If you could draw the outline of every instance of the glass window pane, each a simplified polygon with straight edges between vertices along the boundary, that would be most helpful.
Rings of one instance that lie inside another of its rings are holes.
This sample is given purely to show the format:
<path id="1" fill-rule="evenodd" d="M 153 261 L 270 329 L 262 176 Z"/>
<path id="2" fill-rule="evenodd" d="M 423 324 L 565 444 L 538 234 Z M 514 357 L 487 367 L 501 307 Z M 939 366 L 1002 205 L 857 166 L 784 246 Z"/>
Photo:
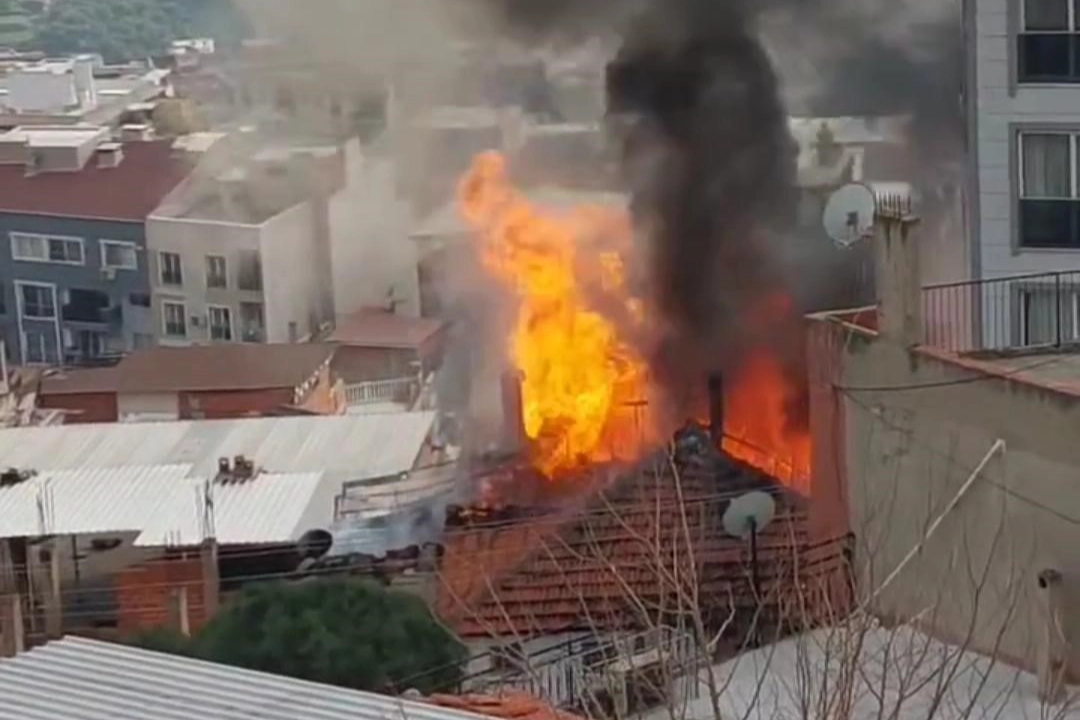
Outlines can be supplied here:
<path id="1" fill-rule="evenodd" d="M 1023 134 L 1021 138 L 1022 160 L 1023 198 L 1067 198 L 1071 196 L 1070 145 L 1068 134 Z"/>
<path id="2" fill-rule="evenodd" d="M 1018 46 L 1019 82 L 1073 82 L 1077 81 L 1070 62 L 1070 49 L 1074 37 L 1067 34 L 1022 34 L 1017 38 Z"/>
<path id="3" fill-rule="evenodd" d="M 1064 31 L 1069 29 L 1068 8 L 1068 0 L 1024 0 L 1024 29 L 1028 31 L 1035 30 L 1055 30 Z"/>

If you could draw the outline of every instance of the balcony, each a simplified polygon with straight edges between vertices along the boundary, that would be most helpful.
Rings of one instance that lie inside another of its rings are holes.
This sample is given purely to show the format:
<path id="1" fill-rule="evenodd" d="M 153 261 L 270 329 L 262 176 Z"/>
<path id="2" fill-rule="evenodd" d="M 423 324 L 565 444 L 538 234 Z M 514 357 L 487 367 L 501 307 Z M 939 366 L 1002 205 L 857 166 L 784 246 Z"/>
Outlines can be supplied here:
<path id="1" fill-rule="evenodd" d="M 99 291 L 79 289 L 72 289 L 65 292 L 65 301 L 61 309 L 61 318 L 66 322 L 107 325 L 120 325 L 123 320 L 122 307 L 111 305 L 109 296 L 105 293 Z"/>
<path id="2" fill-rule="evenodd" d="M 414 376 L 401 378 L 355 383 L 345 387 L 346 402 L 349 407 L 361 409 L 365 406 L 388 404 L 398 404 L 411 407 L 416 399 L 418 392 L 418 379 Z"/>
<path id="3" fill-rule="evenodd" d="M 1021 275 L 927 286 L 923 290 L 924 344 L 959 354 L 982 353 L 1061 348 L 1080 343 L 1080 270 Z"/>

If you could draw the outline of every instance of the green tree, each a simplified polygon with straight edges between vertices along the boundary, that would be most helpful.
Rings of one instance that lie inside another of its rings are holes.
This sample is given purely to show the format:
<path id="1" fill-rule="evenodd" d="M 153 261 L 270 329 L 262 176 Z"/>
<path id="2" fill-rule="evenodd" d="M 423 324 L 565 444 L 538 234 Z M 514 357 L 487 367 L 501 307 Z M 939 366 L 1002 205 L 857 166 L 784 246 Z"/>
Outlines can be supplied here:
<path id="1" fill-rule="evenodd" d="M 163 53 L 172 40 L 185 37 L 212 37 L 225 47 L 234 45 L 251 32 L 246 18 L 231 0 L 54 0 L 34 24 L 34 39 L 32 44 L 50 54 L 99 53 L 109 62 L 139 59 Z"/>
<path id="2" fill-rule="evenodd" d="M 357 689 L 391 692 L 413 687 L 423 692 L 443 690 L 457 682 L 466 653 L 464 646 L 436 620 L 420 597 L 388 590 L 367 581 L 331 580 L 307 583 L 277 583 L 254 585 L 246 589 L 186 645 L 169 632 L 150 633 L 131 639 L 135 644 L 152 649 L 197 656 L 207 660 Z"/>

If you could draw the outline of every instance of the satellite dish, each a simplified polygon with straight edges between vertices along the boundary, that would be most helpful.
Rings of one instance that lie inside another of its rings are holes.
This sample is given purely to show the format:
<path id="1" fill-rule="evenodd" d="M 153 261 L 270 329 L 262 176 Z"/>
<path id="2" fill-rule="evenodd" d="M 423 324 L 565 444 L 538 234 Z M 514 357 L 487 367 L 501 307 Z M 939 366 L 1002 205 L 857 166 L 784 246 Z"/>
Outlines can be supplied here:
<path id="1" fill-rule="evenodd" d="M 831 195 L 825 207 L 823 215 L 823 225 L 826 232 L 837 245 L 845 248 L 870 235 L 873 227 L 876 203 L 873 191 L 865 185 L 856 183 L 843 186 Z"/>
<path id="2" fill-rule="evenodd" d="M 775 502 L 769 494 L 761 491 L 751 491 L 737 498 L 730 503 L 722 518 L 723 527 L 728 534 L 736 538 L 745 539 L 763 530 L 772 520 L 775 513 Z"/>

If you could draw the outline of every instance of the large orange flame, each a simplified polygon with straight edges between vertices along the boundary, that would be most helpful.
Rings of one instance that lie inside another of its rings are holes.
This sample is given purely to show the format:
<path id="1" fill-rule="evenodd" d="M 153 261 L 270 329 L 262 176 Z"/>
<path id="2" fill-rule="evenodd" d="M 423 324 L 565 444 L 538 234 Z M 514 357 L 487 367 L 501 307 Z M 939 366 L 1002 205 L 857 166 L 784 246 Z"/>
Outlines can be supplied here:
<path id="1" fill-rule="evenodd" d="M 581 207 L 562 213 L 537 207 L 509 184 L 504 159 L 495 152 L 479 155 L 461 185 L 460 199 L 463 216 L 477 231 L 484 266 L 515 293 L 520 304 L 508 354 L 522 373 L 522 396 L 525 431 L 532 440 L 537 468 L 552 477 L 590 463 L 637 455 L 644 429 L 633 407 L 645 396 L 647 365 L 611 320 L 593 308 L 597 297 L 616 299 L 629 322 L 641 322 L 643 310 L 626 289 L 625 269 L 618 246 L 629 241 L 630 229 L 625 213 L 597 207 Z"/>
<path id="2" fill-rule="evenodd" d="M 557 477 L 592 463 L 635 458 L 656 435 L 654 415 L 643 402 L 649 394 L 648 367 L 638 349 L 627 338 L 646 324 L 644 305 L 629 291 L 623 259 L 633 235 L 626 211 L 582 205 L 566 212 L 537 206 L 510 184 L 504 159 L 497 152 L 479 155 L 461 183 L 459 201 L 462 215 L 475 230 L 484 267 L 516 295 L 519 305 L 507 353 L 522 373 L 522 396 L 525 431 L 532 440 L 535 466 L 549 477 Z M 724 450 L 788 483 L 802 488 L 809 469 L 809 436 L 787 426 L 787 405 L 792 389 L 779 364 L 766 352 L 751 354 L 727 384 Z M 776 296 L 763 303 L 756 321 L 766 326 L 789 309 L 784 297 Z M 602 299 L 604 312 L 597 310 L 597 298 Z"/>

